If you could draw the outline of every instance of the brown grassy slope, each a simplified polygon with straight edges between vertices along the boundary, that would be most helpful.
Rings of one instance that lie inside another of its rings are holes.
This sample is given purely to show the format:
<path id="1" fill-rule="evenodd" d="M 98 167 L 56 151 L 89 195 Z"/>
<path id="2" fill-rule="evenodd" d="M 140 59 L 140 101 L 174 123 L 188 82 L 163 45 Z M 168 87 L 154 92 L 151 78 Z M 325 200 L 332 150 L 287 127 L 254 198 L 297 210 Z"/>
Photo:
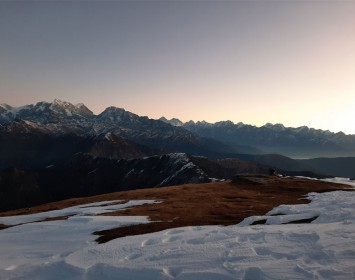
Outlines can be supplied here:
<path id="1" fill-rule="evenodd" d="M 318 181 L 295 178 L 282 178 L 274 176 L 253 177 L 240 177 L 234 182 L 225 182 L 178 186 L 138 190 L 108 194 L 85 198 L 71 199 L 30 208 L 0 213 L 0 216 L 26 214 L 63 208 L 81 204 L 107 200 L 114 200 L 153 199 L 163 201 L 158 204 L 144 205 L 104 214 L 110 216 L 134 216 L 138 215 L 147 216 L 154 222 L 146 225 L 139 225 L 97 232 L 95 233 L 100 236 L 96 241 L 105 242 L 118 237 L 159 231 L 164 229 L 184 226 L 201 225 L 228 225 L 238 223 L 246 217 L 254 215 L 262 215 L 281 204 L 296 204 L 309 202 L 303 196 L 310 192 L 319 192 L 352 189 L 348 186 Z"/>
<path id="2" fill-rule="evenodd" d="M 175 227 L 201 225 L 227 225 L 236 224 L 242 221 L 245 217 L 256 215 L 263 215 L 277 206 L 281 204 L 298 204 L 310 202 L 303 197 L 310 192 L 320 192 L 349 189 L 353 189 L 351 187 L 342 185 L 318 181 L 294 178 L 281 178 L 273 176 L 267 177 L 253 177 L 240 178 L 235 182 L 212 183 L 196 185 L 187 185 L 160 189 L 158 193 L 154 189 L 144 191 L 144 199 L 163 199 L 163 203 L 159 204 L 145 205 L 108 214 L 106 215 L 142 215 L 149 216 L 152 221 L 158 221 L 144 225 L 139 225 L 96 232 L 99 237 L 97 241 L 101 243 L 120 237 L 153 232 Z M 123 195 L 122 198 L 131 199 L 142 197 L 142 191 L 138 190 Z"/>

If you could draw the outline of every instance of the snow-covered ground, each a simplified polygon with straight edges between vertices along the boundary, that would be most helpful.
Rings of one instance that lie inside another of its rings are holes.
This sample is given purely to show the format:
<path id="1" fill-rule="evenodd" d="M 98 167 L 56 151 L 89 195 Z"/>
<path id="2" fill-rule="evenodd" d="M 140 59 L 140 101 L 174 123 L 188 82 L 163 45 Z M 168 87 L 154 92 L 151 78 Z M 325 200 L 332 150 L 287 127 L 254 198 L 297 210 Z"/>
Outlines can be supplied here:
<path id="1" fill-rule="evenodd" d="M 91 216 L 87 214 L 99 213 L 102 206 L 104 212 L 117 207 L 128 207 L 141 203 L 155 203 L 155 201 L 136 201 L 125 204 L 103 206 L 105 203 L 90 205 L 61 210 L 55 213 L 43 213 L 36 216 L 1 218 L 0 223 L 24 224 L 5 229 L 0 231 L 0 279 L 172 279 L 325 279 L 355 279 L 355 192 L 337 191 L 321 194 L 310 193 L 311 204 L 301 205 L 282 205 L 273 209 L 267 215 L 247 218 L 241 224 L 227 227 L 213 226 L 177 228 L 155 233 L 116 239 L 104 244 L 95 244 L 93 231 L 131 224 L 148 222 L 147 217 L 123 217 Z M 56 217 L 74 214 L 67 220 L 40 222 L 32 222 L 48 217 Z M 312 223 L 302 224 L 283 224 L 291 221 L 309 218 L 316 218 Z M 355 182 L 338 178 L 331 180 L 355 186 Z M 267 220 L 265 225 L 249 225 L 257 220 Z"/>

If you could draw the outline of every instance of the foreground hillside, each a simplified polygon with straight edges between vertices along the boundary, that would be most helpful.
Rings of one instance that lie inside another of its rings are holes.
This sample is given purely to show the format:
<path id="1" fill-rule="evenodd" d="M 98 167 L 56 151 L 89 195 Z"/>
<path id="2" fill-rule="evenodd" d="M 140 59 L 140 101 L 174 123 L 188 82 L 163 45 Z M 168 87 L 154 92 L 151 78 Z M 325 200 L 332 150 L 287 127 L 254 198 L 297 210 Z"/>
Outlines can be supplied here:
<path id="1" fill-rule="evenodd" d="M 214 161 L 201 157 L 194 157 L 180 153 L 169 154 L 128 160 L 122 159 L 121 160 L 95 157 L 88 154 L 78 153 L 62 164 L 52 165 L 45 168 L 30 170 L 23 170 L 15 168 L 10 168 L 0 172 L 0 211 L 28 207 L 53 201 L 76 197 L 80 197 L 136 189 L 209 182 L 219 180 L 230 179 L 237 173 L 269 173 L 269 168 L 256 163 L 234 160 L 222 161 Z"/>
<path id="2" fill-rule="evenodd" d="M 355 274 L 353 263 L 355 252 L 354 242 L 355 228 L 354 194 L 351 187 L 333 183 L 301 179 L 260 176 L 237 177 L 234 182 L 213 183 L 131 191 L 63 201 L 31 208 L 1 213 L 0 222 L 3 228 L 0 232 L 0 279 L 286 279 L 352 279 Z M 311 191 L 321 192 L 304 196 Z M 342 182 L 355 185 L 351 180 Z M 274 206 L 295 203 L 299 205 L 288 205 Z"/>

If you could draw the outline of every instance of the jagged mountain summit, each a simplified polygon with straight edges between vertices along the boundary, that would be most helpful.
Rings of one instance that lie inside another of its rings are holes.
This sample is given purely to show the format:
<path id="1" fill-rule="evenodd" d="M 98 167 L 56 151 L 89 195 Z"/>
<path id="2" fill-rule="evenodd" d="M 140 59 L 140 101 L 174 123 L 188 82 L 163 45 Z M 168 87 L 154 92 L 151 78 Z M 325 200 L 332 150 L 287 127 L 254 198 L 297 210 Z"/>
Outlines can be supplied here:
<path id="1" fill-rule="evenodd" d="M 176 118 L 173 118 L 169 120 L 164 117 L 162 117 L 158 120 L 164 121 L 162 122 L 168 123 L 174 126 L 182 126 L 184 123 L 180 120 Z"/>
<path id="2" fill-rule="evenodd" d="M 12 121 L 16 119 L 28 120 L 49 121 L 57 121 L 61 118 L 86 118 L 90 117 L 94 115 L 92 111 L 88 109 L 85 105 L 81 103 L 74 105 L 68 102 L 56 99 L 52 102 L 39 102 L 34 105 L 33 104 L 20 107 L 16 108 L 6 104 L 0 104 L 0 115 L 2 121 Z"/>

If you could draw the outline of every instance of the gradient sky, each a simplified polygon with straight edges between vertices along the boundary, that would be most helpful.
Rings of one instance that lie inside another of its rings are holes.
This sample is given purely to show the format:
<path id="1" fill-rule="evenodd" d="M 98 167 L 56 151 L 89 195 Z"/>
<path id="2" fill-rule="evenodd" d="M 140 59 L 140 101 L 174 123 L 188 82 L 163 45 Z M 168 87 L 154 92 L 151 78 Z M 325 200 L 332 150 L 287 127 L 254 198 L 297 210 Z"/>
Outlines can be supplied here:
<path id="1" fill-rule="evenodd" d="M 110 105 L 124 108 L 137 114 L 157 118 L 164 116 L 168 118 L 177 117 L 184 121 L 193 120 L 205 120 L 210 122 L 229 120 L 260 126 L 268 122 L 296 127 L 304 125 L 316 128 L 355 134 L 355 1 L 178 1 L 153 2 L 147 1 L 76 1 L 66 2 L 48 1 L 0 2 L 0 102 L 16 106 L 59 98 L 74 103 L 84 103 L 97 114 Z"/>

